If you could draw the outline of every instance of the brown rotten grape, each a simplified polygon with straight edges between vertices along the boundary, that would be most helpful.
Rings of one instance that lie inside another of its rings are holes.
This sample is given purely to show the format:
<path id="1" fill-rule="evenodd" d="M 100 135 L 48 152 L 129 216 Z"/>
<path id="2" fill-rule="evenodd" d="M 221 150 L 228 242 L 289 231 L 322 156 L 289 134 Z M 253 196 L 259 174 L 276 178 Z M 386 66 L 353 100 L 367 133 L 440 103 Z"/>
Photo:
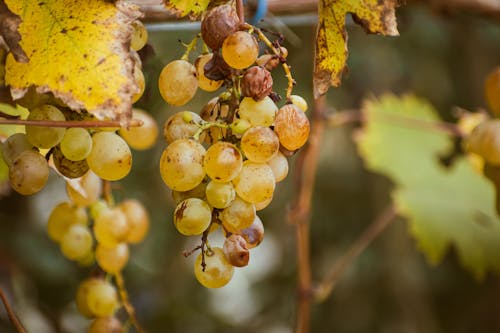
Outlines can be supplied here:
<path id="1" fill-rule="evenodd" d="M 488 76 L 485 83 L 485 93 L 487 101 L 492 111 L 497 117 L 500 116 L 500 66 L 492 71 Z"/>
<path id="2" fill-rule="evenodd" d="M 244 96 L 252 97 L 256 101 L 258 101 L 269 95 L 272 91 L 273 84 L 273 80 L 270 72 L 266 69 L 262 67 L 258 66 L 253 66 L 246 71 L 242 79 L 241 84 L 242 92 Z"/>
<path id="3" fill-rule="evenodd" d="M 250 253 L 247 246 L 246 241 L 241 235 L 233 234 L 227 238 L 224 243 L 223 248 L 224 253 L 227 259 L 230 264 L 236 267 L 242 267 L 247 266 L 250 258 Z"/>
<path id="4" fill-rule="evenodd" d="M 218 6 L 208 11 L 201 23 L 201 34 L 205 44 L 214 50 L 218 50 L 222 45 L 225 39 L 238 30 L 240 23 L 236 10 L 230 5 L 221 5 L 223 6 Z"/>

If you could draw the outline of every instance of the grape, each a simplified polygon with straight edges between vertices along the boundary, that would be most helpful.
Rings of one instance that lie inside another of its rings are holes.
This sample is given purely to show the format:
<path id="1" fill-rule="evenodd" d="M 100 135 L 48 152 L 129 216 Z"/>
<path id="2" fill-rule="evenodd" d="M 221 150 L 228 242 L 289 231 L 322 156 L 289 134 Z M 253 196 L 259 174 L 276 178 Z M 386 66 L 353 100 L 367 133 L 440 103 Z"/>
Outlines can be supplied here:
<path id="1" fill-rule="evenodd" d="M 206 190 L 206 197 L 209 204 L 214 207 L 220 209 L 228 207 L 235 198 L 236 197 L 236 193 L 233 186 L 231 182 L 224 183 L 220 183 L 212 181 L 207 184 Z"/>
<path id="2" fill-rule="evenodd" d="M 73 203 L 78 206 L 86 207 L 97 201 L 100 196 L 102 192 L 102 181 L 96 174 L 89 170 L 87 173 L 80 178 L 79 185 L 81 192 L 72 187 L 69 183 L 66 183 L 66 189 L 68 196 Z"/>
<path id="3" fill-rule="evenodd" d="M 53 240 L 57 242 L 61 241 L 63 235 L 67 233 L 68 229 L 74 224 L 87 225 L 88 223 L 88 217 L 85 209 L 79 207 L 73 206 L 68 202 L 63 202 L 55 206 L 49 216 L 47 224 L 47 229 L 49 237 Z"/>
<path id="4" fill-rule="evenodd" d="M 287 149 L 292 151 L 300 148 L 306 143 L 309 136 L 310 126 L 307 116 L 298 107 L 293 104 L 287 104 L 280 109 L 277 114 L 274 125 L 274 130 L 278 136 L 281 144 Z"/>
<path id="5" fill-rule="evenodd" d="M 66 158 L 63 154 L 58 146 L 53 148 L 52 155 L 52 159 L 57 170 L 64 176 L 68 178 L 77 178 L 81 177 L 88 172 L 89 168 L 88 164 L 87 164 L 86 160 L 72 161 Z"/>
<path id="6" fill-rule="evenodd" d="M 179 139 L 187 139 L 193 137 L 198 131 L 200 127 L 198 126 L 203 122 L 199 115 L 193 112 L 188 111 L 184 111 L 173 114 L 165 123 L 163 131 L 165 139 L 167 143 L 171 143 Z"/>
<path id="7" fill-rule="evenodd" d="M 133 76 L 134 74 L 134 79 L 139 89 L 132 97 L 132 104 L 136 103 L 142 96 L 144 94 L 145 88 L 145 78 L 140 65 L 140 62 L 136 62 L 134 69 Z"/>
<path id="8" fill-rule="evenodd" d="M 5 142 L 1 146 L 0 148 L 3 159 L 10 168 L 18 155 L 24 151 L 33 149 L 33 146 L 28 141 L 24 133 L 15 133 L 7 138 Z"/>
<path id="9" fill-rule="evenodd" d="M 249 261 L 250 255 L 245 239 L 241 235 L 233 234 L 226 239 L 223 246 L 223 250 L 226 258 L 231 265 L 237 267 L 242 267 L 247 266 Z"/>
<path id="10" fill-rule="evenodd" d="M 233 133 L 237 135 L 241 135 L 245 133 L 251 126 L 250 122 L 244 119 L 236 119 L 231 123 L 230 127 Z"/>
<path id="11" fill-rule="evenodd" d="M 18 155 L 14 160 L 11 167 L 9 169 L 9 178 L 11 186 L 14 190 L 23 195 L 30 195 L 40 191 L 44 187 L 48 180 L 49 172 L 49 168 L 46 159 L 38 152 L 31 150 L 26 150 Z"/>
<path id="12" fill-rule="evenodd" d="M 85 258 L 92 251 L 93 241 L 92 235 L 88 227 L 84 225 L 78 224 L 74 224 L 69 227 L 66 233 L 62 236 L 60 245 L 63 255 L 67 258 L 71 260 L 79 260 Z"/>
<path id="13" fill-rule="evenodd" d="M 132 155 L 130 149 L 125 141 L 118 135 L 112 132 L 99 132 L 94 134 L 92 138 L 93 144 L 92 150 L 87 159 L 88 165 L 93 172 L 101 178 L 108 180 L 118 180 L 123 178 L 130 172 L 132 163 Z"/>
<path id="14" fill-rule="evenodd" d="M 248 160 L 260 163 L 266 162 L 273 158 L 278 153 L 280 144 L 277 135 L 268 127 L 256 126 L 258 127 L 253 127 L 247 130 L 242 137 L 241 142 L 241 149 Z"/>
<path id="15" fill-rule="evenodd" d="M 131 48 L 136 51 L 138 51 L 143 48 L 146 44 L 148 40 L 148 33 L 146 28 L 142 22 L 138 20 L 137 20 L 133 22 L 132 21 L 133 34 L 132 32 L 131 43 Z"/>
<path id="16" fill-rule="evenodd" d="M 290 101 L 300 109 L 304 112 L 306 112 L 308 108 L 308 105 L 306 100 L 302 97 L 298 95 L 291 95 L 290 97 Z"/>
<path id="17" fill-rule="evenodd" d="M 205 176 L 205 171 L 202 166 L 205 149 L 199 142 L 189 139 L 180 139 L 173 142 L 163 151 L 160 162 L 160 172 L 163 180 L 169 188 L 178 191 L 187 191 L 194 188 L 199 185 Z"/>
<path id="18" fill-rule="evenodd" d="M 256 215 L 254 205 L 250 203 L 245 201 L 237 196 L 233 201 L 230 206 L 226 208 L 220 213 L 219 217 L 223 225 L 226 230 L 232 233 L 237 233 L 239 230 L 244 229 L 250 226 L 254 220 Z"/>
<path id="19" fill-rule="evenodd" d="M 201 112 L 201 118 L 206 121 L 211 122 L 227 118 L 229 115 L 229 106 L 225 103 L 219 103 L 219 98 L 215 97 L 208 102 L 203 108 Z M 227 130 L 216 126 L 212 126 L 207 130 L 203 132 L 207 134 L 205 140 L 208 144 L 212 144 L 220 140 L 227 134 Z"/>
<path id="20" fill-rule="evenodd" d="M 198 87 L 198 80 L 196 77 L 196 68 L 186 60 L 175 60 L 166 65 L 162 70 L 159 77 L 159 88 L 161 95 L 167 103 L 176 106 L 180 106 L 185 104 L 191 100 L 194 96 Z"/>
<path id="21" fill-rule="evenodd" d="M 206 45 L 215 50 L 217 50 L 221 47 L 223 42 L 226 37 L 238 30 L 240 25 L 240 21 L 235 9 L 232 5 L 228 4 L 216 6 L 209 10 L 208 10 L 201 23 L 201 34 Z"/>
<path id="22" fill-rule="evenodd" d="M 274 157 L 267 162 L 267 163 L 270 167 L 275 177 L 275 182 L 277 183 L 285 179 L 288 173 L 289 167 L 287 158 L 280 152 L 279 151 Z"/>
<path id="23" fill-rule="evenodd" d="M 110 283 L 104 280 L 97 280 L 96 283 L 89 284 L 87 292 L 87 302 L 88 308 L 93 315 L 100 317 L 109 316 L 113 314 L 115 310 L 118 306 L 118 297 L 117 292 L 114 286 Z"/>
<path id="24" fill-rule="evenodd" d="M 500 66 L 491 71 L 487 78 L 485 84 L 485 91 L 486 99 L 492 111 L 496 116 L 500 116 Z"/>
<path id="25" fill-rule="evenodd" d="M 248 227 L 244 229 L 238 231 L 238 234 L 242 236 L 246 241 L 247 248 L 250 249 L 255 247 L 259 245 L 262 241 L 264 237 L 264 227 L 260 218 L 256 215 L 254 220 L 252 224 Z"/>
<path id="26" fill-rule="evenodd" d="M 83 258 L 78 260 L 78 263 L 80 266 L 87 267 L 93 266 L 95 263 L 95 256 L 93 251 L 91 251 Z"/>
<path id="27" fill-rule="evenodd" d="M 92 148 L 92 138 L 87 129 L 81 128 L 70 128 L 66 130 L 66 131 L 60 144 L 60 148 L 62 153 L 68 160 L 73 161 L 78 161 L 86 159 L 90 153 Z"/>
<path id="28" fill-rule="evenodd" d="M 66 129 L 64 128 L 36 126 L 26 126 L 26 136 L 29 142 L 34 146 L 47 149 L 51 148 L 59 143 L 63 137 Z M 33 109 L 28 116 L 27 120 L 42 120 L 61 121 L 65 121 L 64 114 L 56 107 L 49 105 L 46 105 Z"/>
<path id="29" fill-rule="evenodd" d="M 252 35 L 245 31 L 237 31 L 226 38 L 223 43 L 222 48 L 222 55 L 225 62 L 234 69 L 243 69 L 249 67 L 256 61 L 259 52 L 258 43 Z"/>
<path id="30" fill-rule="evenodd" d="M 243 199 L 252 203 L 258 203 L 266 200 L 272 198 L 275 187 L 275 179 L 271 168 L 266 164 L 256 163 L 249 161 L 245 161 L 241 171 L 237 178 L 233 182 L 237 194 Z"/>
<path id="31" fill-rule="evenodd" d="M 207 151 L 203 161 L 203 166 L 208 176 L 213 180 L 219 182 L 228 182 L 234 179 L 239 173 L 242 167 L 242 156 L 237 147 L 232 143 L 219 141 L 210 147 Z"/>
<path id="32" fill-rule="evenodd" d="M 94 233 L 96 238 L 99 243 L 105 246 L 112 247 L 125 240 L 129 231 L 129 226 L 127 222 L 126 216 L 119 208 L 115 208 L 105 210 L 95 218 L 94 229 Z"/>
<path id="33" fill-rule="evenodd" d="M 172 197 L 175 203 L 178 204 L 186 199 L 190 198 L 194 198 L 205 199 L 206 195 L 206 191 L 207 183 L 204 179 L 199 185 L 192 189 L 187 191 L 182 192 L 176 191 L 172 191 Z"/>
<path id="34" fill-rule="evenodd" d="M 219 288 L 227 284 L 231 279 L 233 275 L 234 269 L 232 265 L 227 260 L 222 249 L 217 247 L 215 247 L 205 253 L 205 260 L 206 266 L 204 272 L 202 266 L 202 254 L 200 253 L 197 258 L 194 265 L 194 270 L 195 276 L 199 283 L 208 288 Z"/>
<path id="35" fill-rule="evenodd" d="M 500 120 L 490 120 L 481 123 L 474 129 L 466 139 L 464 143 L 467 151 L 480 155 L 488 162 L 494 165 L 500 165 Z"/>
<path id="36" fill-rule="evenodd" d="M 124 331 L 121 322 L 115 317 L 109 316 L 104 317 L 96 318 L 91 324 L 89 328 L 88 333 L 123 333 Z"/>
<path id="37" fill-rule="evenodd" d="M 127 243 L 120 243 L 115 246 L 111 247 L 107 247 L 100 244 L 96 247 L 96 251 L 95 256 L 98 264 L 106 273 L 113 274 L 119 273 L 126 265 L 128 261 L 129 257 L 129 249 Z"/>
<path id="38" fill-rule="evenodd" d="M 190 198 L 183 201 L 179 204 L 177 206 L 174 213 L 174 223 L 178 231 L 182 234 L 187 236 L 194 235 L 198 235 L 204 232 L 210 225 L 212 214 L 210 206 L 203 200 L 196 198 Z"/>
<path id="39" fill-rule="evenodd" d="M 141 120 L 144 124 L 140 127 L 120 128 L 119 133 L 122 137 L 128 144 L 132 148 L 138 150 L 145 150 L 151 148 L 156 142 L 158 135 L 158 128 L 157 124 L 155 120 L 151 115 L 144 111 L 139 109 L 134 108 L 132 111 L 132 115 L 133 119 Z"/>
<path id="40" fill-rule="evenodd" d="M 94 278 L 90 278 L 81 282 L 78 287 L 75 300 L 76 300 L 77 309 L 78 309 L 80 313 L 86 317 L 90 318 L 94 316 L 93 312 L 89 309 L 87 300 L 88 298 L 89 290 L 95 285 L 100 284 L 101 280 Z"/>
<path id="41" fill-rule="evenodd" d="M 143 205 L 139 201 L 132 199 L 122 201 L 118 207 L 125 215 L 129 228 L 125 241 L 128 243 L 140 243 L 144 239 L 148 232 L 150 224 L 149 220 L 149 216 L 147 211 Z"/>
<path id="42" fill-rule="evenodd" d="M 100 214 L 109 209 L 109 207 L 105 200 L 101 199 L 96 201 L 92 204 L 90 206 L 90 217 L 93 219 L 97 218 Z"/>
<path id="43" fill-rule="evenodd" d="M 256 62 L 258 66 L 264 67 L 266 69 L 270 71 L 271 71 L 275 68 L 280 64 L 280 61 L 279 57 L 273 54 L 264 54 L 257 58 Z"/>
<path id="44" fill-rule="evenodd" d="M 197 75 L 199 88 L 206 91 L 211 92 L 215 91 L 220 88 L 223 83 L 223 80 L 215 81 L 216 80 L 211 80 L 206 77 L 204 73 L 205 72 L 204 68 L 207 63 L 213 58 L 213 54 L 206 54 L 199 56 L 195 62 L 195 64 Z"/>
<path id="45" fill-rule="evenodd" d="M 272 125 L 275 119 L 278 109 L 276 105 L 270 97 L 266 96 L 263 100 L 257 101 L 250 97 L 244 97 L 239 105 L 239 109 L 238 113 L 241 119 L 248 121 L 253 126 L 261 126 L 268 127 Z"/>
<path id="46" fill-rule="evenodd" d="M 272 197 L 260 202 L 254 204 L 256 211 L 260 211 L 266 208 L 272 202 L 273 198 L 274 197 Z"/>

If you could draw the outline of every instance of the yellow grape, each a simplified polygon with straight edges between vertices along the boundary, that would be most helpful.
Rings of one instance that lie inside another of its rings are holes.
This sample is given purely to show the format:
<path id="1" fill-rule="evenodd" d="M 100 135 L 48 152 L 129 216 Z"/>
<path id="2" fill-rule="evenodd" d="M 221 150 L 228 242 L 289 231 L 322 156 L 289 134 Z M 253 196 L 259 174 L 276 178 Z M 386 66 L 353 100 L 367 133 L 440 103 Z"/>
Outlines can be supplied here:
<path id="1" fill-rule="evenodd" d="M 207 181 L 203 180 L 199 185 L 192 189 L 187 191 L 181 192 L 172 190 L 172 198 L 176 204 L 178 204 L 182 201 L 189 198 L 194 198 L 205 199 L 206 197 L 206 193 Z"/>
<path id="2" fill-rule="evenodd" d="M 241 148 L 247 159 L 254 162 L 263 163 L 268 161 L 274 157 L 278 153 L 280 145 L 279 139 L 272 129 L 268 127 L 256 126 L 247 130 L 242 137 L 241 142 Z"/>
<path id="3" fill-rule="evenodd" d="M 500 66 L 490 72 L 485 82 L 485 91 L 486 99 L 492 111 L 496 116 L 500 116 Z"/>
<path id="4" fill-rule="evenodd" d="M 262 222 L 260 218 L 256 215 L 254 220 L 252 224 L 248 227 L 244 229 L 238 231 L 238 234 L 242 236 L 246 241 L 247 247 L 250 249 L 255 247 L 259 245 L 262 241 L 264 237 L 264 227 Z"/>
<path id="5" fill-rule="evenodd" d="M 248 121 L 252 126 L 262 126 L 267 127 L 271 126 L 274 122 L 278 109 L 276 105 L 270 97 L 266 96 L 266 97 L 259 101 L 255 101 L 252 97 L 244 97 L 239 105 L 239 109 L 238 113 L 241 119 Z"/>
<path id="6" fill-rule="evenodd" d="M 90 216 L 92 219 L 96 219 L 102 212 L 109 209 L 109 207 L 106 201 L 102 199 L 96 201 L 92 204 L 90 206 Z"/>
<path id="7" fill-rule="evenodd" d="M 51 212 L 48 219 L 47 228 L 48 234 L 51 239 L 57 242 L 61 240 L 64 234 L 68 231 L 69 227 L 75 224 L 88 225 L 88 217 L 86 212 L 84 208 L 78 207 L 72 205 L 68 202 L 63 202 L 55 206 Z"/>
<path id="8" fill-rule="evenodd" d="M 240 230 L 244 229 L 250 226 L 254 220 L 256 215 L 255 207 L 253 204 L 246 201 L 237 196 L 234 201 L 226 208 L 220 213 L 219 217 L 223 225 L 226 230 L 232 233 L 236 233 Z"/>
<path id="9" fill-rule="evenodd" d="M 80 283 L 78 287 L 75 299 L 77 307 L 80 313 L 86 317 L 90 318 L 94 316 L 94 313 L 89 309 L 88 302 L 88 295 L 91 288 L 95 285 L 99 284 L 101 280 L 97 278 L 88 278 Z"/>
<path id="10" fill-rule="evenodd" d="M 142 96 L 144 94 L 146 82 L 145 84 L 145 78 L 143 73 L 139 62 L 136 62 L 135 66 L 134 67 L 134 71 L 133 76 L 134 74 L 134 79 L 139 89 L 132 97 L 132 104 L 136 103 Z"/>
<path id="11" fill-rule="evenodd" d="M 93 283 L 88 286 L 87 297 L 87 302 L 88 308 L 93 315 L 100 317 L 109 316 L 113 314 L 119 305 L 117 292 L 115 287 L 111 283 L 104 280 L 99 280 L 95 283 Z"/>
<path id="12" fill-rule="evenodd" d="M 150 224 L 149 219 L 149 215 L 146 209 L 139 201 L 133 199 L 129 199 L 120 203 L 118 207 L 124 214 L 126 218 L 129 228 L 125 241 L 128 243 L 140 243 L 144 239 L 147 234 L 149 230 Z"/>
<path id="13" fill-rule="evenodd" d="M 86 160 L 91 170 L 102 179 L 114 181 L 124 178 L 130 172 L 132 164 L 132 155 L 129 147 L 125 141 L 118 135 L 112 132 L 99 132 L 94 134 L 92 138 L 93 144 L 92 151 Z"/>
<path id="14" fill-rule="evenodd" d="M 500 165 L 500 120 L 495 120 L 482 121 L 482 123 L 475 127 L 472 131 L 466 138 L 464 143 L 467 151 L 477 154 L 484 158 L 488 163 L 495 165 Z"/>
<path id="15" fill-rule="evenodd" d="M 290 97 L 290 101 L 300 109 L 304 112 L 306 112 L 308 108 L 308 105 L 306 100 L 302 97 L 298 95 L 291 95 Z"/>
<path id="16" fill-rule="evenodd" d="M 145 150 L 153 147 L 156 142 L 159 132 L 157 124 L 154 118 L 148 113 L 142 110 L 134 108 L 132 111 L 132 118 L 143 121 L 143 125 L 139 127 L 121 128 L 119 131 L 119 133 L 123 139 L 127 142 L 130 147 L 137 150 Z"/>
<path id="17" fill-rule="evenodd" d="M 62 153 L 68 160 L 73 161 L 79 161 L 87 158 L 91 151 L 92 147 L 92 138 L 87 129 L 81 128 L 70 128 L 66 130 L 60 144 L 60 148 Z"/>
<path id="18" fill-rule="evenodd" d="M 235 119 L 231 124 L 231 129 L 234 134 L 241 135 L 243 134 L 252 126 L 249 121 L 248 121 L 244 119 Z"/>
<path id="19" fill-rule="evenodd" d="M 208 288 L 220 288 L 227 284 L 232 278 L 234 270 L 233 266 L 227 260 L 222 249 L 214 246 L 210 251 L 206 251 L 205 256 L 205 260 L 206 266 L 204 272 L 202 266 L 202 254 L 200 253 L 197 258 L 194 265 L 194 270 L 195 276 L 199 283 Z"/>
<path id="20" fill-rule="evenodd" d="M 161 95 L 167 103 L 177 107 L 185 104 L 191 100 L 194 96 L 198 87 L 198 80 L 196 77 L 196 68 L 186 60 L 174 60 L 165 66 L 160 73 L 158 85 Z"/>
<path id="21" fill-rule="evenodd" d="M 93 240 L 92 235 L 88 227 L 84 225 L 78 224 L 74 224 L 69 227 L 66 233 L 62 237 L 60 243 L 61 251 L 65 257 L 71 260 L 80 260 L 86 258 L 92 252 Z"/>
<path id="22" fill-rule="evenodd" d="M 269 206 L 273 199 L 273 197 L 272 197 L 260 202 L 254 204 L 256 211 L 260 211 L 264 209 L 268 206 Z"/>
<path id="23" fill-rule="evenodd" d="M 306 114 L 293 104 L 288 104 L 280 108 L 276 116 L 274 126 L 274 130 L 278 136 L 281 144 L 287 149 L 293 151 L 298 149 L 304 145 L 308 140 L 310 129 L 310 124 Z"/>
<path id="24" fill-rule="evenodd" d="M 27 150 L 33 150 L 33 144 L 29 143 L 24 133 L 15 133 L 7 138 L 3 144 L 0 144 L 1 155 L 6 164 L 11 167 L 13 162 L 18 155 L 23 152 Z"/>
<path id="25" fill-rule="evenodd" d="M 23 195 L 30 195 L 39 192 L 44 187 L 48 180 L 49 172 L 49 168 L 46 159 L 39 152 L 31 150 L 26 150 L 21 153 L 14 159 L 12 164 L 9 169 L 9 179 L 11 187 L 17 192 Z"/>
<path id="26" fill-rule="evenodd" d="M 138 51 L 143 48 L 146 44 L 148 40 L 148 33 L 146 28 L 142 22 L 138 20 L 137 20 L 132 23 L 132 25 L 133 31 L 131 39 L 131 48 L 136 51 Z"/>
<path id="27" fill-rule="evenodd" d="M 202 120 L 199 115 L 193 112 L 187 111 L 182 111 L 175 114 L 168 118 L 164 125 L 163 132 L 165 139 L 167 143 L 171 143 L 179 139 L 187 139 L 193 137 L 198 131 L 202 122 Z"/>
<path id="28" fill-rule="evenodd" d="M 26 126 L 26 136 L 29 142 L 35 147 L 47 149 L 51 148 L 58 144 L 62 139 L 66 129 L 64 128 L 36 126 Z M 44 105 L 32 110 L 28 116 L 27 120 L 39 120 L 64 121 L 66 120 L 63 113 L 56 107 L 49 105 Z"/>
<path id="29" fill-rule="evenodd" d="M 112 247 L 125 240 L 129 231 L 129 226 L 125 215 L 119 208 L 113 208 L 102 211 L 95 219 L 94 224 L 94 233 L 96 238 L 99 243 L 105 246 Z"/>
<path id="30" fill-rule="evenodd" d="M 95 319 L 91 324 L 89 328 L 88 333 L 124 333 L 123 327 L 120 321 L 116 317 L 110 316 L 100 317 Z"/>
<path id="31" fill-rule="evenodd" d="M 238 177 L 233 180 L 236 192 L 242 199 L 252 203 L 260 203 L 272 197 L 275 189 L 275 178 L 271 168 L 266 164 L 260 163 L 256 163 L 249 161 L 245 161 Z"/>
<path id="32" fill-rule="evenodd" d="M 113 274 L 119 273 L 126 265 L 129 259 L 129 249 L 127 243 L 120 243 L 112 247 L 107 247 L 100 244 L 97 245 L 96 250 L 95 257 L 98 264 L 106 273 Z"/>
<path id="33" fill-rule="evenodd" d="M 215 91 L 221 87 L 223 83 L 223 80 L 215 81 L 216 80 L 211 80 L 206 77 L 204 73 L 204 67 L 212 58 L 214 54 L 204 54 L 199 56 L 195 62 L 196 72 L 197 72 L 198 84 L 201 89 L 206 91 L 211 92 Z"/>
<path id="34" fill-rule="evenodd" d="M 72 187 L 69 183 L 66 183 L 66 189 L 68 196 L 73 203 L 78 206 L 82 207 L 86 207 L 92 204 L 97 201 L 100 196 L 102 192 L 102 181 L 96 174 L 89 170 L 85 175 L 80 178 L 79 184 L 79 188 L 81 192 Z"/>
<path id="35" fill-rule="evenodd" d="M 235 198 L 236 194 L 233 184 L 230 182 L 225 183 L 221 183 L 210 181 L 206 188 L 206 198 L 209 204 L 213 207 L 221 209 L 228 207 Z"/>
<path id="36" fill-rule="evenodd" d="M 273 157 L 267 163 L 270 167 L 275 177 L 275 182 L 277 183 L 285 179 L 288 173 L 289 167 L 287 158 L 280 152 Z"/>
<path id="37" fill-rule="evenodd" d="M 178 231 L 182 234 L 187 236 L 194 235 L 198 235 L 204 232 L 210 224 L 212 216 L 212 211 L 209 205 L 203 200 L 196 198 L 189 198 L 178 204 L 174 213 L 174 223 Z"/>
<path id="38" fill-rule="evenodd" d="M 163 180 L 170 189 L 177 191 L 187 191 L 192 189 L 199 185 L 205 176 L 205 171 L 202 164 L 205 153 L 205 148 L 197 141 L 190 139 L 180 139 L 173 142 L 163 151 L 160 162 L 160 172 Z"/>
<path id="39" fill-rule="evenodd" d="M 259 49 L 256 39 L 249 33 L 245 31 L 237 31 L 226 38 L 223 43 L 222 48 L 222 55 L 225 62 L 231 67 L 237 69 L 243 69 L 249 67 L 257 60 Z"/>
<path id="40" fill-rule="evenodd" d="M 233 144 L 228 142 L 219 141 L 211 146 L 206 153 L 203 162 L 203 167 L 209 177 L 216 182 L 228 182 L 234 179 L 239 173 L 242 167 L 243 159 L 241 154 L 237 147 Z"/>

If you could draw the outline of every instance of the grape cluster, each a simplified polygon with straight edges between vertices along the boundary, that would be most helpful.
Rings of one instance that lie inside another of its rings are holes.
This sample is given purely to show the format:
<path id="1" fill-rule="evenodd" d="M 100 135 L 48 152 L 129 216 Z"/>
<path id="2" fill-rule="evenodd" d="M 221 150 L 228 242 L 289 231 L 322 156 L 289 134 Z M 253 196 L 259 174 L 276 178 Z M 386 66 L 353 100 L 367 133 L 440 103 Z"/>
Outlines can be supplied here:
<path id="1" fill-rule="evenodd" d="M 273 45 L 254 27 L 240 22 L 234 8 L 230 5 L 221 5 L 207 12 L 201 23 L 201 35 L 204 42 L 212 51 L 201 53 L 193 64 L 188 61 L 191 43 L 185 55 L 181 59 L 170 62 L 162 70 L 158 82 L 161 95 L 169 105 L 182 106 L 192 99 L 198 88 L 212 93 L 224 86 L 224 91 L 209 101 L 199 114 L 189 111 L 181 111 L 171 116 L 164 124 L 164 136 L 168 145 L 163 152 L 160 161 L 160 171 L 162 179 L 171 190 L 176 206 L 173 219 L 176 229 L 185 236 L 202 235 L 202 244 L 186 254 L 201 250 L 195 261 L 194 272 L 197 279 L 203 286 L 210 288 L 222 287 L 232 279 L 233 267 L 245 267 L 249 261 L 249 250 L 261 243 L 264 233 L 264 227 L 256 212 L 265 208 L 272 200 L 276 184 L 284 179 L 288 172 L 288 157 L 305 144 L 309 136 L 310 125 L 306 115 L 307 103 L 301 96 L 287 94 L 287 102 L 280 108 L 276 104 L 280 97 L 272 91 L 273 83 L 271 71 L 281 64 L 286 64 L 287 50 L 276 41 Z M 226 238 L 222 247 L 209 247 L 207 243 L 208 234 L 221 228 Z M 259 55 L 259 40 L 267 45 L 270 52 Z"/>

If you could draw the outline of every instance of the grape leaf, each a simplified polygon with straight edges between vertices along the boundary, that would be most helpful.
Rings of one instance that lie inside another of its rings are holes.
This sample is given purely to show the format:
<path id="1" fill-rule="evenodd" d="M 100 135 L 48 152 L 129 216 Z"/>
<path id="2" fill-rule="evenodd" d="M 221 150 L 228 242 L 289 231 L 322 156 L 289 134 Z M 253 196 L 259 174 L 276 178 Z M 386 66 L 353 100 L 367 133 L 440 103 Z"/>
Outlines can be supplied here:
<path id="1" fill-rule="evenodd" d="M 140 90 L 133 77 L 135 63 L 129 48 L 132 30 L 130 23 L 140 15 L 136 6 L 120 0 L 115 3 L 103 0 L 55 0 L 33 1 L 4 0 L 11 11 L 21 17 L 22 21 L 18 29 L 21 36 L 21 46 L 28 56 L 29 63 L 18 63 L 10 53 L 7 57 L 5 82 L 10 86 L 14 99 L 21 98 L 31 86 L 35 86 L 38 93 L 51 92 L 74 110 L 85 109 L 100 118 L 126 118 L 130 116 L 132 95 Z"/>
<path id="2" fill-rule="evenodd" d="M 430 263 L 436 264 L 441 261 L 451 245 L 455 247 L 462 265 L 469 270 L 480 280 L 488 270 L 500 273 L 500 220 L 495 211 L 495 195 L 493 185 L 483 176 L 477 172 L 466 158 L 461 157 L 456 159 L 451 167 L 447 169 L 439 163 L 439 154 L 452 148 L 452 142 L 446 134 L 428 130 L 440 119 L 430 104 L 411 96 L 399 98 L 387 94 L 376 101 L 366 102 L 363 109 L 366 120 L 364 127 L 358 138 L 358 148 L 368 168 L 373 171 L 381 173 L 390 178 L 397 185 L 391 194 L 400 214 L 407 218 L 411 232 Z"/>
<path id="3" fill-rule="evenodd" d="M 211 1 L 209 0 L 164 0 L 164 4 L 166 8 L 173 12 L 173 13 L 179 17 L 183 17 L 188 16 L 193 19 L 195 19 L 201 15 L 208 7 Z"/>
<path id="4" fill-rule="evenodd" d="M 4 0 L 0 0 L 0 39 L 2 39 L 8 47 L 17 61 L 22 62 L 27 62 L 28 58 L 19 44 L 21 37 L 18 31 L 18 27 L 21 22 L 21 18 L 17 15 L 11 12 L 4 2 Z"/>
<path id="5" fill-rule="evenodd" d="M 346 62 L 348 53 L 347 46 L 347 40 L 348 38 L 345 26 L 345 17 L 347 13 L 351 13 L 354 21 L 362 26 L 367 33 L 377 33 L 394 36 L 398 35 L 395 13 L 396 0 L 320 0 L 318 9 L 319 21 L 317 33 L 314 78 L 314 94 L 315 98 L 326 93 L 330 86 L 339 86 L 341 81 L 342 74 L 346 67 Z"/>

